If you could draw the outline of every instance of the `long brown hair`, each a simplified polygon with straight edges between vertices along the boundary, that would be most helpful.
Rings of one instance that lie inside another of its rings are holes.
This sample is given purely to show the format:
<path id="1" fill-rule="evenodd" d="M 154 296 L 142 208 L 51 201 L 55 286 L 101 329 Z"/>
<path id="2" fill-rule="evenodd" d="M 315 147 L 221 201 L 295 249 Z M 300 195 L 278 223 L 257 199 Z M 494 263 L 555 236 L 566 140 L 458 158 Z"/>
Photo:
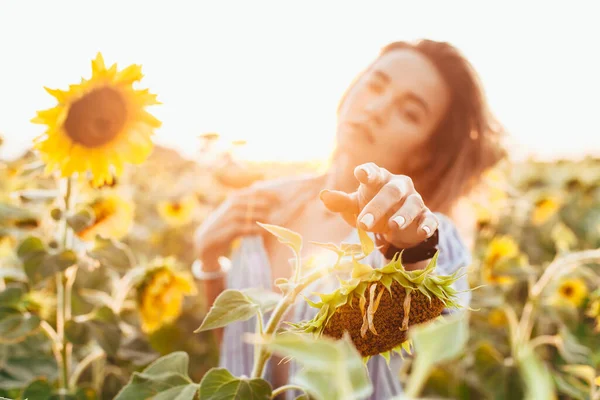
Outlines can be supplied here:
<path id="1" fill-rule="evenodd" d="M 449 213 L 460 198 L 466 195 L 479 184 L 485 171 L 494 166 L 507 155 L 500 142 L 504 132 L 503 128 L 490 112 L 478 75 L 468 60 L 455 47 L 448 43 L 429 40 L 421 40 L 415 43 L 403 42 L 394 42 L 384 47 L 379 56 L 398 49 L 412 49 L 427 57 L 435 66 L 449 87 L 451 96 L 450 107 L 423 150 L 417 164 L 413 161 L 401 171 L 412 178 L 417 189 L 431 210 Z M 340 103 L 346 98 L 344 94 Z M 346 93 L 352 89 L 353 83 Z"/>

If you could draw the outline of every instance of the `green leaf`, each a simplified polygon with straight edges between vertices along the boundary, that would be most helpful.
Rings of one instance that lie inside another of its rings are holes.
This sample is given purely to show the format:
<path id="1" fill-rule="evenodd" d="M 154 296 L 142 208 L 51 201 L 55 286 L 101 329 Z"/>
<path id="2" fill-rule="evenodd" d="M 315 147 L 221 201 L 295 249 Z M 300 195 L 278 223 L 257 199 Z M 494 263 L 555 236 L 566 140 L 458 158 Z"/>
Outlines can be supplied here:
<path id="1" fill-rule="evenodd" d="M 242 290 L 242 291 L 250 300 L 259 306 L 260 310 L 264 313 L 268 312 L 274 309 L 281 300 L 282 299 L 282 295 L 269 290 L 257 288 L 250 288 Z"/>
<path id="2" fill-rule="evenodd" d="M 275 225 L 261 223 L 259 222 L 256 223 L 269 232 L 277 238 L 279 242 L 290 247 L 294 252 L 296 254 L 300 254 L 302 247 L 302 236 L 295 232 L 286 228 Z"/>
<path id="3" fill-rule="evenodd" d="M 19 258 L 24 259 L 28 256 L 32 254 L 46 251 L 46 247 L 40 238 L 33 236 L 29 236 L 21 242 L 17 250 L 17 254 Z"/>
<path id="4" fill-rule="evenodd" d="M 222 327 L 227 325 L 235 321 L 245 321 L 256 315 L 260 307 L 241 291 L 231 289 L 227 289 L 219 295 L 198 329 L 194 331 L 196 333 Z"/>
<path id="5" fill-rule="evenodd" d="M 26 336 L 35 332 L 38 328 L 41 321 L 38 316 L 27 313 L 22 314 L 18 310 L 9 308 L 0 308 L 0 342 L 13 343 L 24 340 Z"/>
<path id="6" fill-rule="evenodd" d="M 4 290 L 0 292 L 0 307 L 17 307 L 20 303 L 24 293 L 23 289 L 19 287 L 9 287 Z"/>
<path id="7" fill-rule="evenodd" d="M 250 379 L 236 378 L 227 370 L 223 368 L 213 368 L 209 370 L 200 383 L 200 399 L 205 400 L 270 400 L 272 391 L 271 385 L 266 381 L 262 379 Z"/>
<path id="8" fill-rule="evenodd" d="M 271 351 L 285 357 L 290 357 L 301 364 L 304 368 L 292 378 L 292 382 L 306 388 L 314 396 L 319 399 L 333 400 L 340 399 L 364 399 L 370 396 L 373 389 L 366 368 L 362 362 L 362 358 L 347 335 L 341 340 L 335 340 L 325 337 L 316 337 L 312 335 L 304 335 L 289 333 L 285 333 L 272 338 L 264 338 L 264 345 Z"/>
<path id="9" fill-rule="evenodd" d="M 152 398 L 152 400 L 195 400 L 199 387 L 195 384 L 189 384 L 187 385 L 177 386 L 165 391 L 160 393 Z"/>
<path id="10" fill-rule="evenodd" d="M 52 395 L 53 387 L 45 380 L 41 379 L 33 382 L 25 388 L 22 395 L 22 399 L 33 400 L 49 400 Z"/>
<path id="11" fill-rule="evenodd" d="M 113 239 L 108 239 L 96 237 L 94 248 L 87 254 L 91 257 L 97 260 L 105 267 L 114 269 L 118 271 L 126 271 L 133 267 L 135 263 L 131 250 L 124 244 Z"/>
<path id="12" fill-rule="evenodd" d="M 362 252 L 365 256 L 370 254 L 374 251 L 375 247 L 373 240 L 370 237 L 367 233 L 367 232 L 359 228 L 358 229 L 358 235 L 360 240 L 361 248 Z"/>
<path id="13" fill-rule="evenodd" d="M 147 375 L 149 374 L 135 372 L 130 379 L 127 385 L 122 388 L 114 399 L 115 400 L 146 400 L 151 398 L 159 393 L 166 391 L 174 387 L 186 385 L 190 384 L 191 382 L 189 378 L 180 374 L 166 372 L 154 375 Z"/>
<path id="14" fill-rule="evenodd" d="M 65 323 L 65 335 L 68 341 L 76 345 L 83 345 L 87 343 L 90 339 L 90 329 L 86 323 L 80 323 L 70 320 Z"/>
<path id="15" fill-rule="evenodd" d="M 61 252 L 47 256 L 44 262 L 44 269 L 50 273 L 62 272 L 76 263 L 77 263 L 77 257 L 76 253 L 72 250 L 63 250 Z"/>
<path id="16" fill-rule="evenodd" d="M 146 368 L 143 372 L 149 376 L 157 376 L 165 372 L 177 373 L 187 377 L 189 365 L 189 356 L 186 352 L 178 351 L 159 358 Z"/>
<path id="17" fill-rule="evenodd" d="M 408 381 L 406 392 L 409 396 L 417 396 L 428 377 L 433 366 L 437 364 L 453 359 L 460 355 L 464 349 L 469 336 L 468 321 L 464 315 L 458 313 L 458 315 L 446 318 L 440 322 L 435 321 L 413 327 L 409 334 L 414 346 L 415 352 L 417 356 L 414 362 L 413 370 Z"/>
<path id="18" fill-rule="evenodd" d="M 121 330 L 118 324 L 119 320 L 110 308 L 105 306 L 96 311 L 93 319 L 87 322 L 87 325 L 92 336 L 109 356 L 116 356 L 120 346 L 122 338 Z"/>
<path id="19" fill-rule="evenodd" d="M 95 216 L 92 210 L 85 208 L 67 217 L 67 224 L 76 232 L 80 232 L 93 224 L 95 220 Z"/>
<path id="20" fill-rule="evenodd" d="M 538 357 L 529 345 L 524 344 L 518 351 L 517 358 L 517 362 L 521 373 L 521 377 L 526 386 L 525 400 L 548 399 L 552 399 L 556 398 L 553 382 L 549 371 L 545 365 Z"/>

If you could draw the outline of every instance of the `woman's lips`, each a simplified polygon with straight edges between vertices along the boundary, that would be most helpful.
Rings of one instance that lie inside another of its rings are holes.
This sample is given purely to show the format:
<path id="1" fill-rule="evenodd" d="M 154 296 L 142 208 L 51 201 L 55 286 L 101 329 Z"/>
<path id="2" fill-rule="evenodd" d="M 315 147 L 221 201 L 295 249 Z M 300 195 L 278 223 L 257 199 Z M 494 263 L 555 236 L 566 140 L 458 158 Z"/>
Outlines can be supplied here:
<path id="1" fill-rule="evenodd" d="M 360 121 L 349 121 L 345 123 L 349 130 L 356 132 L 361 136 L 363 136 L 369 143 L 373 144 L 375 141 L 375 136 L 372 130 L 366 122 Z"/>

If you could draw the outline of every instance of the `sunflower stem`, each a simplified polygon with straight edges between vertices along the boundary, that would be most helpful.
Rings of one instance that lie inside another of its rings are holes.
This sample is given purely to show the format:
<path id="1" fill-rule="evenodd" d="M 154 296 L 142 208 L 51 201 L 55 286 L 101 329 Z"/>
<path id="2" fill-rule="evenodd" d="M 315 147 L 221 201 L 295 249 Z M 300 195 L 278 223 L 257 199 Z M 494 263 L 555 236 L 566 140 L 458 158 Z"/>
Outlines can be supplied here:
<path id="1" fill-rule="evenodd" d="M 271 399 L 274 399 L 281 394 L 286 391 L 291 390 L 297 390 L 306 393 L 305 389 L 299 386 L 290 384 L 291 385 L 285 385 L 275 389 L 272 393 L 271 395 Z"/>
<path id="2" fill-rule="evenodd" d="M 69 378 L 71 366 L 72 350 L 72 345 L 67 339 L 65 332 L 65 327 L 66 323 L 71 317 L 71 295 L 76 271 L 67 269 L 67 270 L 57 273 L 56 277 L 57 297 L 57 321 L 56 319 L 58 346 L 60 349 L 60 359 L 58 361 L 61 367 L 59 385 L 59 393 L 66 394 L 69 389 Z M 65 189 L 63 213 L 62 238 L 62 250 L 68 250 L 72 248 L 73 233 L 67 222 L 67 218 L 72 205 L 73 196 L 72 189 L 72 179 L 69 177 L 65 179 Z"/>
<path id="3" fill-rule="evenodd" d="M 314 282 L 327 274 L 335 265 L 332 267 L 324 268 L 316 271 L 305 277 L 289 292 L 280 300 L 268 321 L 264 330 L 264 335 L 268 336 L 272 336 L 276 330 L 284 315 L 290 306 L 294 304 L 297 297 L 304 289 Z M 255 350 L 254 359 L 254 363 L 251 378 L 262 378 L 266 364 L 271 355 L 266 349 L 264 345 L 259 344 Z"/>

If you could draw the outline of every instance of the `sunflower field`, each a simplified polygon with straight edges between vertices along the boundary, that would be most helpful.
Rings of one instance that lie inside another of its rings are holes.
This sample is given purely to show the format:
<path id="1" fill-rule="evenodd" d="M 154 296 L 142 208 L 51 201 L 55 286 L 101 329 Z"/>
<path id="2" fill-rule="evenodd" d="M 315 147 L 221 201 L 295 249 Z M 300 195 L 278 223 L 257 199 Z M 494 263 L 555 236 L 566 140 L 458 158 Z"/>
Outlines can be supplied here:
<path id="1" fill-rule="evenodd" d="M 410 327 L 406 318 L 399 320 L 406 330 L 392 346 L 374 350 L 340 332 L 330 333 L 336 339 L 310 334 L 276 335 L 278 319 L 270 319 L 257 342 L 257 376 L 237 377 L 217 367 L 219 354 L 213 328 L 272 310 L 279 319 L 290 302 L 301 301 L 300 290 L 319 276 L 311 273 L 280 284 L 282 293 L 264 293 L 256 297 L 240 292 L 224 292 L 210 309 L 189 269 L 194 260 L 193 233 L 202 220 L 233 191 L 261 180 L 315 171 L 319 165 L 242 163 L 229 152 L 215 152 L 213 144 L 221 139 L 216 133 L 200 136 L 197 160 L 185 159 L 172 150 L 155 145 L 151 136 L 160 123 L 148 109 L 160 105 L 159 96 L 137 86 L 143 78 L 140 66 L 107 66 L 100 54 L 92 61 L 92 75 L 64 89 L 46 89 L 56 100 L 56 107 L 32 113 L 32 121 L 45 127 L 28 152 L 16 159 L 0 159 L 0 399 L 122 399 L 273 399 L 286 389 L 305 391 L 298 399 L 365 399 L 372 389 L 364 373 L 363 357 L 388 357 L 392 348 L 405 357 L 399 378 L 407 392 L 402 398 L 503 399 L 600 399 L 600 159 L 510 162 L 487 174 L 486 190 L 471 201 L 478 220 L 472 262 L 467 271 L 473 296 L 469 311 Z M 425 272 L 412 274 L 393 262 L 381 272 L 355 262 L 352 281 L 318 305 L 321 313 L 295 330 L 312 333 L 328 333 L 323 321 L 330 318 L 335 307 L 357 305 L 357 337 L 376 334 L 373 319 L 385 286 L 409 301 L 413 290 L 413 309 L 434 293 L 441 313 L 442 304 L 453 304 L 449 285 L 455 277 L 430 276 L 435 260 Z M 271 353 L 294 358 L 307 368 L 294 387 L 274 390 L 259 374 Z M 296 251 L 302 238 L 280 227 L 265 225 L 265 229 Z M 373 245 L 364 236 L 359 249 L 331 246 L 341 256 L 356 251 L 367 256 Z M 351 297 L 358 289 L 371 297 Z"/>

